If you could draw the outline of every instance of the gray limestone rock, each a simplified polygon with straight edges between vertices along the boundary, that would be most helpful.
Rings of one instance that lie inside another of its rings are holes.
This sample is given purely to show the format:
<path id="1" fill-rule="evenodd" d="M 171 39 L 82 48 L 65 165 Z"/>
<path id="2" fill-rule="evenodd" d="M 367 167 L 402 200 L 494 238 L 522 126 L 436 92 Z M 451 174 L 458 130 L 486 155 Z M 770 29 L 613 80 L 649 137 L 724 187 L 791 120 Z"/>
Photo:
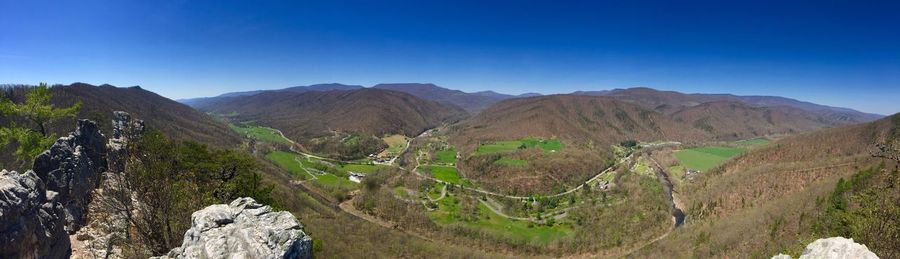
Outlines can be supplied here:
<path id="1" fill-rule="evenodd" d="M 0 174 L 0 258 L 67 258 L 71 252 L 69 240 L 64 228 L 65 222 L 63 208 L 57 199 L 59 195 L 52 191 L 46 191 L 43 183 L 34 172 L 30 171 L 23 174 L 2 170 Z"/>
<path id="2" fill-rule="evenodd" d="M 209 206 L 192 214 L 192 226 L 185 234 L 182 246 L 174 249 L 161 258 L 312 258 L 312 240 L 303 230 L 302 226 L 293 215 L 288 212 L 273 212 L 271 207 L 261 205 L 251 198 L 239 198 L 227 205 L 223 204 Z"/>

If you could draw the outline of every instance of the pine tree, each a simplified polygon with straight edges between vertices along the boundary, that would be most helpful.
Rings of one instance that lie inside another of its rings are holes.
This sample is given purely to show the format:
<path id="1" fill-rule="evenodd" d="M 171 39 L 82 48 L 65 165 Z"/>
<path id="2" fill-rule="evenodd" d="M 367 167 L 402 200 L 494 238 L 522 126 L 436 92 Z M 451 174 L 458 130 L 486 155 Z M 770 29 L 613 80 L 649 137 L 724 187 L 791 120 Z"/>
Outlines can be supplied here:
<path id="1" fill-rule="evenodd" d="M 81 106 L 80 101 L 71 107 L 63 108 L 54 107 L 50 102 L 52 95 L 49 89 L 45 83 L 40 83 L 37 87 L 31 88 L 26 95 L 26 100 L 22 103 L 15 103 L 9 98 L 0 98 L 0 113 L 9 124 L 0 126 L 0 146 L 5 147 L 14 142 L 17 144 L 15 155 L 20 162 L 24 165 L 28 164 L 33 158 L 52 145 L 55 138 L 48 130 L 48 125 L 58 119 L 75 116 Z"/>

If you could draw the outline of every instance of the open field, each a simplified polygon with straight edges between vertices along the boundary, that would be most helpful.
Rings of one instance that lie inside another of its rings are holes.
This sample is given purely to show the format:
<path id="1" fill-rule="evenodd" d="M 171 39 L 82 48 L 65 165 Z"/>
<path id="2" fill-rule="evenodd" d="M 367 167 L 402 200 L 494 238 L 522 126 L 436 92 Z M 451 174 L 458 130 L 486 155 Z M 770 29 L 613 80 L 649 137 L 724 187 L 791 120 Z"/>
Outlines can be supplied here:
<path id="1" fill-rule="evenodd" d="M 495 163 L 503 165 L 512 166 L 527 166 L 528 162 L 524 160 L 507 158 L 508 157 L 501 157 L 500 159 L 495 162 Z"/>
<path id="2" fill-rule="evenodd" d="M 348 164 L 345 164 L 333 167 L 330 167 L 337 171 L 330 170 L 325 172 L 331 172 L 316 176 L 315 182 L 328 187 L 335 187 L 345 189 L 353 189 L 358 185 L 343 176 L 339 176 L 331 173 L 344 174 L 354 172 L 367 174 L 372 173 L 384 167 L 380 165 Z M 321 168 L 323 165 L 308 160 L 304 157 L 294 153 L 280 151 L 276 151 L 266 155 L 266 159 L 270 160 L 280 167 L 306 180 L 311 177 L 304 168 L 313 168 L 314 171 L 321 171 L 314 168 Z"/>
<path id="3" fill-rule="evenodd" d="M 243 136 L 248 136 L 255 139 L 266 142 L 279 143 L 286 144 L 290 144 L 289 140 L 283 137 L 274 129 L 266 127 L 245 125 L 241 126 L 233 124 L 230 124 L 231 129 L 235 131 L 239 134 Z"/>
<path id="4" fill-rule="evenodd" d="M 454 167 L 443 166 L 439 166 L 431 165 L 433 166 L 428 166 L 420 167 L 424 170 L 431 173 L 434 178 L 448 183 L 464 185 L 470 186 L 473 184 L 466 179 L 460 176 L 458 170 Z"/>
<path id="5" fill-rule="evenodd" d="M 378 170 L 387 167 L 383 165 L 363 164 L 343 164 L 338 166 L 339 169 L 346 171 L 350 171 L 360 173 L 369 174 L 367 173 L 372 173 Z"/>
<path id="6" fill-rule="evenodd" d="M 747 150 L 743 148 L 717 147 L 701 147 L 699 148 L 695 148 L 680 150 L 674 153 L 674 156 L 687 168 L 704 171 L 708 170 L 718 165 L 724 161 Z"/>
<path id="7" fill-rule="evenodd" d="M 436 151 L 435 153 L 434 163 L 451 164 L 455 164 L 456 160 L 457 152 L 454 148 L 449 148 L 451 149 Z"/>
<path id="8" fill-rule="evenodd" d="M 347 178 L 341 177 L 331 174 L 323 174 L 325 175 L 318 176 L 315 181 L 318 183 L 328 187 L 334 187 L 346 189 L 353 189 L 357 187 L 357 184 L 348 180 Z"/>
<path id="9" fill-rule="evenodd" d="M 477 201 L 478 217 L 475 219 L 471 218 L 467 219 L 462 214 L 460 208 L 460 202 L 456 197 L 451 195 L 437 202 L 438 209 L 428 214 L 434 222 L 443 225 L 458 225 L 466 228 L 470 228 L 487 232 L 494 235 L 503 236 L 511 239 L 532 242 L 545 243 L 568 236 L 572 231 L 567 225 L 559 224 L 552 226 L 539 225 L 529 222 L 508 219 L 496 214 L 483 204 Z"/>
<path id="10" fill-rule="evenodd" d="M 280 167 L 288 171 L 293 174 L 297 175 L 304 178 L 308 177 L 307 173 L 303 169 L 300 164 L 294 159 L 298 156 L 292 153 L 280 151 L 276 151 L 270 153 L 265 156 L 266 159 L 273 162 Z"/>
<path id="11" fill-rule="evenodd" d="M 406 147 L 409 138 L 402 135 L 396 134 L 394 135 L 386 136 L 381 139 L 389 146 L 378 156 L 383 156 L 396 155 L 403 151 Z"/>
<path id="12" fill-rule="evenodd" d="M 744 145 L 748 146 L 759 145 L 764 145 L 770 143 L 771 141 L 767 139 L 761 138 L 754 138 L 756 139 L 752 139 L 736 141 L 734 143 L 738 145 Z"/>
<path id="13" fill-rule="evenodd" d="M 507 141 L 501 141 L 480 145 L 476 150 L 475 155 L 516 151 L 521 147 L 528 148 L 537 147 L 542 149 L 546 152 L 557 152 L 563 148 L 563 144 L 558 139 L 542 140 L 531 138 L 524 138 L 526 139 Z"/>

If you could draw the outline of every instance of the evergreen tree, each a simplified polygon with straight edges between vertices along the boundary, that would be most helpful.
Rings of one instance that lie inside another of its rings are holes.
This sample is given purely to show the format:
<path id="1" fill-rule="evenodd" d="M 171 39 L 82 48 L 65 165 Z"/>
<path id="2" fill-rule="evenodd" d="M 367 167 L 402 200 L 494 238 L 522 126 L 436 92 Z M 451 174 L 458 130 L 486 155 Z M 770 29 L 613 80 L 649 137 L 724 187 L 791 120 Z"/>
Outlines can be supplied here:
<path id="1" fill-rule="evenodd" d="M 13 142 L 17 144 L 15 155 L 22 164 L 27 164 L 42 151 L 50 147 L 55 140 L 55 136 L 48 131 L 48 125 L 58 119 L 75 116 L 81 106 L 80 101 L 71 107 L 63 108 L 58 108 L 50 103 L 52 96 L 50 90 L 45 83 L 41 83 L 36 87 L 30 88 L 23 103 L 15 103 L 8 97 L 0 98 L 0 112 L 7 122 L 7 125 L 0 125 L 0 146 L 5 147 Z"/>

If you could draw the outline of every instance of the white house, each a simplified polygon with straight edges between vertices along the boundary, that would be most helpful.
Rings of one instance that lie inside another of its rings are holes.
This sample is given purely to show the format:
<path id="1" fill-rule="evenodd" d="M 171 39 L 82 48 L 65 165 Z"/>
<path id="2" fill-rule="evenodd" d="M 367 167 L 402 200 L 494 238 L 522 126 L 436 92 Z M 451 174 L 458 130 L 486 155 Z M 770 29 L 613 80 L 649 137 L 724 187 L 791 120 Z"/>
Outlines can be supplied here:
<path id="1" fill-rule="evenodd" d="M 350 181 L 358 183 L 361 183 L 362 179 L 366 176 L 365 175 L 355 172 L 350 172 L 349 179 Z"/>

